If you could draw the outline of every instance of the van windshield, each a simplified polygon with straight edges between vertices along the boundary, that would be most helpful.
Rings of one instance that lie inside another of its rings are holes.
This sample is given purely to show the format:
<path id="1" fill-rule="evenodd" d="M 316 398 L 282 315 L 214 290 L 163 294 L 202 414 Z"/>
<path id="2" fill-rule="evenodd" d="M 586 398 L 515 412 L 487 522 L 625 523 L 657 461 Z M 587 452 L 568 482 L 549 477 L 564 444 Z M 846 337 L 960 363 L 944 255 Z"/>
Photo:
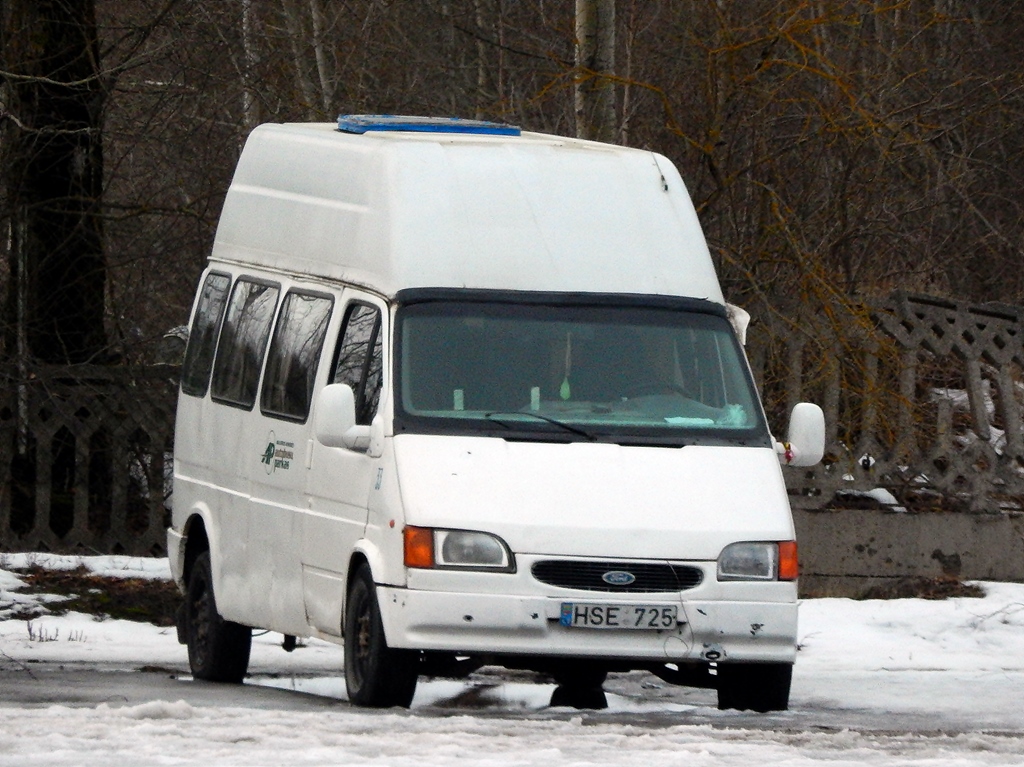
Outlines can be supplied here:
<path id="1" fill-rule="evenodd" d="M 650 306 L 639 303 L 644 297 L 618 297 L 604 305 L 590 297 L 587 304 L 505 300 L 460 300 L 454 296 L 402 304 L 396 314 L 396 431 L 439 433 L 485 433 L 510 439 L 596 440 L 633 444 L 770 444 L 762 413 L 738 342 L 720 307 L 699 301 L 708 311 L 688 310 L 661 299 Z"/>

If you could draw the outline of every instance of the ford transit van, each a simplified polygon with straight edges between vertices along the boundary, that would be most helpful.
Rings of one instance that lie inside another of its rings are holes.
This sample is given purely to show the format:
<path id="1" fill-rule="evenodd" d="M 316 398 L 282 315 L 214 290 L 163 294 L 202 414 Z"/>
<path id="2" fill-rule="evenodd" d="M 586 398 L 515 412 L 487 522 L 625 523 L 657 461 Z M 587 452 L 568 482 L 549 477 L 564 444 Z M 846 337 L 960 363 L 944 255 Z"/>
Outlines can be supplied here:
<path id="1" fill-rule="evenodd" d="M 335 124 L 263 125 L 249 135 L 227 194 L 209 263 L 197 290 L 183 367 L 175 437 L 173 514 L 167 543 L 174 577 L 186 597 L 178 626 L 195 678 L 239 682 L 247 671 L 252 629 L 274 630 L 292 647 L 297 638 L 318 637 L 342 644 L 349 698 L 361 706 L 409 706 L 419 677 L 464 675 L 486 664 L 546 672 L 572 704 L 601 687 L 607 672 L 645 669 L 671 682 L 717 689 L 720 708 L 785 710 L 796 649 L 798 549 L 780 464 L 813 465 L 822 455 L 824 430 L 820 408 L 798 404 L 785 442 L 773 440 L 744 354 L 737 315 L 725 302 L 688 192 L 671 162 L 653 152 L 526 132 L 502 123 L 345 115 Z"/>

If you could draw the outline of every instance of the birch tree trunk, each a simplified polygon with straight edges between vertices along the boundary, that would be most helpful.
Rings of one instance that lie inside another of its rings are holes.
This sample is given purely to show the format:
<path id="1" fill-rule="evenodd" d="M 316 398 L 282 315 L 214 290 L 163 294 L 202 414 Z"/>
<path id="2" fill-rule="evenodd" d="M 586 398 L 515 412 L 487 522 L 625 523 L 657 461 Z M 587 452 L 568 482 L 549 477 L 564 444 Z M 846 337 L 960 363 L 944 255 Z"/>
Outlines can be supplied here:
<path id="1" fill-rule="evenodd" d="M 256 95 L 255 72 L 258 59 L 256 50 L 255 25 L 253 0 L 242 0 L 242 34 L 244 53 L 243 68 L 243 84 L 242 107 L 244 125 L 247 133 L 252 131 L 261 121 L 259 104 Z"/>
<path id="2" fill-rule="evenodd" d="M 576 56 L 575 107 L 577 136 L 581 138 L 609 142 L 615 141 L 617 133 L 615 114 L 615 88 L 610 76 L 614 74 L 615 64 L 615 0 L 576 0 Z"/>
<path id="3" fill-rule="evenodd" d="M 299 9 L 294 0 L 281 0 L 280 5 L 285 22 L 296 79 L 302 97 L 306 120 L 315 120 L 323 98 L 308 75 L 304 53 L 304 44 L 305 32 Z"/>
<path id="4" fill-rule="evenodd" d="M 486 115 L 484 110 L 483 105 L 489 101 L 487 97 L 487 47 L 484 36 L 485 25 L 484 12 L 481 0 L 474 0 L 474 19 L 479 35 L 476 41 L 477 67 L 476 84 L 476 104 L 475 119 L 484 119 Z"/>
<path id="5" fill-rule="evenodd" d="M 335 67 L 333 59 L 328 50 L 329 44 L 326 28 L 327 24 L 323 7 L 320 0 L 310 0 L 310 11 L 313 33 L 313 46 L 321 98 L 321 104 L 325 115 L 330 115 L 334 106 L 334 93 L 336 82 Z"/>

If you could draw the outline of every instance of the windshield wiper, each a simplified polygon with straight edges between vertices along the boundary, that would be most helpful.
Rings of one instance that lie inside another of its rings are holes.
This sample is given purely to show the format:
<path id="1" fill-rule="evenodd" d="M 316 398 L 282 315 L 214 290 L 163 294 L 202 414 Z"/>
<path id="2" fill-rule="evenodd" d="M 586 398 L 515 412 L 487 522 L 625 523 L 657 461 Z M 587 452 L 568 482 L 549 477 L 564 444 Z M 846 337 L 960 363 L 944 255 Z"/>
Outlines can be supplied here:
<path id="1" fill-rule="evenodd" d="M 582 429 L 550 417 L 533 412 L 525 411 L 494 411 L 483 414 L 485 418 L 496 422 L 508 428 L 512 428 L 504 421 L 514 420 L 510 416 L 521 417 L 523 416 L 535 418 L 559 427 L 571 433 L 581 436 L 589 441 L 594 441 L 594 436 Z"/>

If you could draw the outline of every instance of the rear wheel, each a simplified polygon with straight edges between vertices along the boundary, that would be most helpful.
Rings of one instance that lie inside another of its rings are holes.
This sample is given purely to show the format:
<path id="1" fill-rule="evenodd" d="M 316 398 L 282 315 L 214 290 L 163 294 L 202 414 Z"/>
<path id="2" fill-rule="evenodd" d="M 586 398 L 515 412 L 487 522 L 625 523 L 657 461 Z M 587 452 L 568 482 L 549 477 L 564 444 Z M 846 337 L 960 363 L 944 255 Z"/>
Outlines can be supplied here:
<path id="1" fill-rule="evenodd" d="M 607 669 L 601 665 L 579 660 L 564 660 L 551 673 L 558 686 L 553 692 L 550 703 L 552 707 L 565 706 L 581 709 L 607 709 L 607 699 L 602 687 L 607 677 Z"/>
<path id="2" fill-rule="evenodd" d="M 792 674 L 792 664 L 778 663 L 720 663 L 717 668 L 718 709 L 752 710 L 757 712 L 780 711 L 788 710 L 788 706 Z"/>
<path id="3" fill-rule="evenodd" d="M 344 659 L 346 683 L 350 700 L 357 705 L 378 708 L 397 706 L 408 707 L 412 702 L 418 679 L 417 661 L 419 656 L 413 651 L 389 648 L 386 642 L 372 575 L 368 565 L 363 564 L 356 571 L 350 584 L 345 612 L 344 641 Z"/>
<path id="4" fill-rule="evenodd" d="M 551 674 L 558 685 L 566 687 L 600 689 L 606 681 L 608 671 L 605 667 L 584 661 L 565 660 L 557 669 L 553 670 Z"/>
<path id="5" fill-rule="evenodd" d="M 240 683 L 246 674 L 251 650 L 251 628 L 225 620 L 218 613 L 214 592 L 209 550 L 197 556 L 189 578 L 185 608 L 185 626 L 190 667 L 194 678 L 210 681 L 234 683 Z"/>

